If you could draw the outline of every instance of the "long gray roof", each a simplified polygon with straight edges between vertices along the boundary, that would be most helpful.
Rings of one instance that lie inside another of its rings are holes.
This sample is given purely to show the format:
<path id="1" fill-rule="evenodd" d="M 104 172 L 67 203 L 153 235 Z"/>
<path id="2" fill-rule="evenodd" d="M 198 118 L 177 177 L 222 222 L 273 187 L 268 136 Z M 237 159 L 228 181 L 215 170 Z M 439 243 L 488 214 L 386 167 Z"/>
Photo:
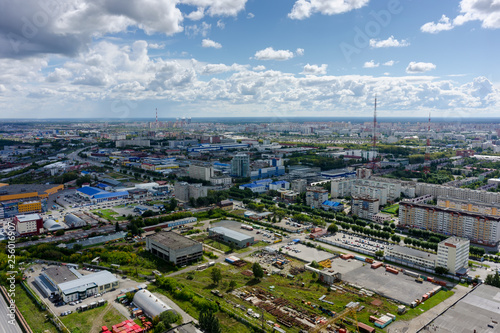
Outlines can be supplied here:
<path id="1" fill-rule="evenodd" d="M 162 312 L 167 311 L 173 311 L 171 307 L 166 304 L 157 297 L 147 290 L 144 289 L 137 292 L 134 296 L 133 300 L 134 304 L 141 308 L 146 315 L 152 318 L 159 316 Z"/>
<path id="2" fill-rule="evenodd" d="M 108 271 L 102 271 L 91 274 L 85 275 L 78 279 L 62 283 L 61 282 L 58 286 L 63 293 L 68 294 L 76 291 L 85 290 L 93 286 L 99 286 L 112 283 L 118 281 L 114 275 Z"/>
<path id="3" fill-rule="evenodd" d="M 254 239 L 253 238 L 253 237 L 224 227 L 214 227 L 209 229 L 209 231 L 224 235 L 227 237 L 231 238 L 238 241 L 244 241 L 249 239 L 250 238 Z"/>

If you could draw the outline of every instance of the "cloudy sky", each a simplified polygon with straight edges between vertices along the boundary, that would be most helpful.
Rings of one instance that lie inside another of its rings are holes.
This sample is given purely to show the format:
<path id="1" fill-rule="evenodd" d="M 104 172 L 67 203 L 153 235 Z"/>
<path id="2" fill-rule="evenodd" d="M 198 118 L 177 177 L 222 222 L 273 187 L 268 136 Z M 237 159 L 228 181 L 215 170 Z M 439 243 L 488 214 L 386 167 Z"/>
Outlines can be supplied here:
<path id="1" fill-rule="evenodd" d="M 407 117 L 425 116 L 430 112 L 437 117 L 495 117 L 500 115 L 500 1 L 495 0 L 203 0 L 0 0 L 0 118 L 135 118 L 153 117 L 156 107 L 160 118 L 180 117 L 295 116 L 327 117 L 368 116 L 372 113 L 374 95 L 378 96 L 379 115 Z"/>

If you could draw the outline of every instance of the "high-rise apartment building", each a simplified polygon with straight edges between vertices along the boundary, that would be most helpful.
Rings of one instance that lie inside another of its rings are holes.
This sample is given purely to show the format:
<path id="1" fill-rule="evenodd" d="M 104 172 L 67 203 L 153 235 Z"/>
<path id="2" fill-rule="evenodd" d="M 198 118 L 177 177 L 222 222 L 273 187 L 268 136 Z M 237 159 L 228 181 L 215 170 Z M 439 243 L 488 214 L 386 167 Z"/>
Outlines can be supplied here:
<path id="1" fill-rule="evenodd" d="M 233 159 L 231 162 L 231 174 L 232 176 L 241 177 L 250 177 L 250 159 L 249 155 L 245 154 L 238 154 L 233 157 Z"/>

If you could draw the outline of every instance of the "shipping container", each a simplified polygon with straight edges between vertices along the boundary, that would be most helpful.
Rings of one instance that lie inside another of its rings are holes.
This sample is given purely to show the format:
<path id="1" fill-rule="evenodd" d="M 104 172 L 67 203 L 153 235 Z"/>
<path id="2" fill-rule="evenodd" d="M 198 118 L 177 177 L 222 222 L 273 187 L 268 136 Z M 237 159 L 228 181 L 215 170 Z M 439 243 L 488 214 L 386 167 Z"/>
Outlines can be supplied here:
<path id="1" fill-rule="evenodd" d="M 365 262 L 372 264 L 374 261 L 372 258 L 365 258 Z"/>
<path id="2" fill-rule="evenodd" d="M 419 277 L 419 274 L 408 270 L 404 270 L 404 274 L 412 277 L 417 278 Z"/>
<path id="3" fill-rule="evenodd" d="M 373 262 L 375 263 L 371 264 L 371 268 L 376 269 L 382 266 L 384 264 L 381 262 Z"/>
<path id="4" fill-rule="evenodd" d="M 386 267 L 386 271 L 387 271 L 391 273 L 396 274 L 396 275 L 399 274 L 399 271 L 391 267 Z"/>

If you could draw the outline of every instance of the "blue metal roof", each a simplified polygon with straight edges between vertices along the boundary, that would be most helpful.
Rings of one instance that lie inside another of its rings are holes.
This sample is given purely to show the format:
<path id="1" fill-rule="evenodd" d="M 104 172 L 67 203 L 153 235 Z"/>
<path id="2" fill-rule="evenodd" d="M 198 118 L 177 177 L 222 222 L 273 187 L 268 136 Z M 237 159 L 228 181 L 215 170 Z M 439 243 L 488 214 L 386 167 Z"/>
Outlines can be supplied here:
<path id="1" fill-rule="evenodd" d="M 77 190 L 78 191 L 86 195 L 91 196 L 95 195 L 99 193 L 104 192 L 102 190 L 94 187 L 90 187 L 86 186 L 88 187 L 83 187 Z"/>
<path id="2" fill-rule="evenodd" d="M 119 192 L 108 192 L 94 195 L 93 198 L 95 199 L 99 199 L 111 197 L 126 196 L 130 195 L 129 194 L 128 191 L 121 191 Z"/>
<path id="3" fill-rule="evenodd" d="M 321 204 L 326 205 L 331 207 L 335 207 L 341 205 L 341 203 L 327 200 L 326 200 Z"/>

